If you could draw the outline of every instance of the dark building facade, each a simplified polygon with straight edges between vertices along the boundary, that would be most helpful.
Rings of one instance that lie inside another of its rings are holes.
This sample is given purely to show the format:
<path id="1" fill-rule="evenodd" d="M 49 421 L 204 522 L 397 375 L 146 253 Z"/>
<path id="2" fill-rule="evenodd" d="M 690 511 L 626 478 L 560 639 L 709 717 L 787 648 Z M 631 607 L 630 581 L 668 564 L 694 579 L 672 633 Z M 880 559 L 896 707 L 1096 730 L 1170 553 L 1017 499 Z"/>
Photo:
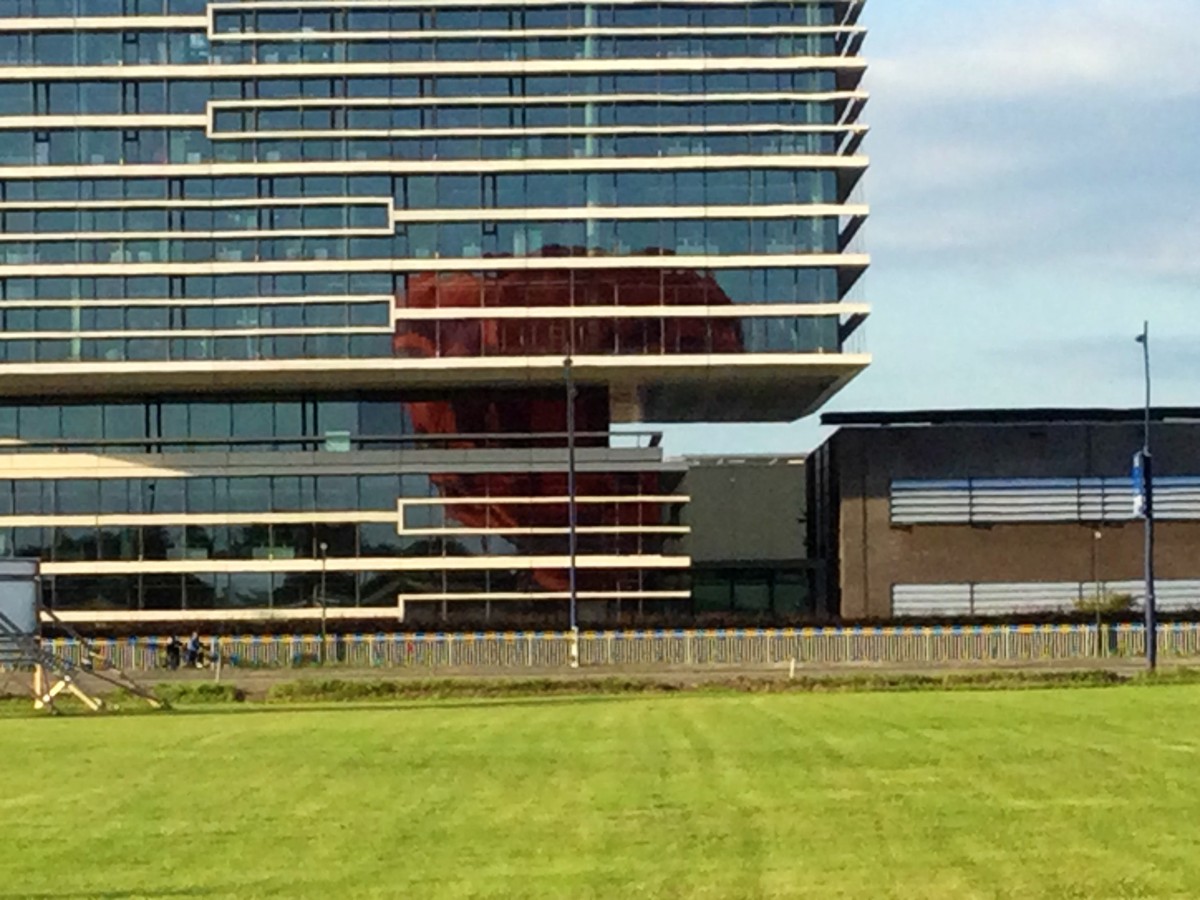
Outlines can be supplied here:
<path id="1" fill-rule="evenodd" d="M 817 606 L 825 615 L 846 620 L 1002 615 L 1071 611 L 1080 600 L 1119 592 L 1142 602 L 1143 527 L 1134 514 L 1131 465 L 1143 437 L 1142 410 L 1000 410 L 971 412 L 827 414 L 822 421 L 839 429 L 809 459 L 810 555 L 821 563 Z M 1158 409 L 1153 416 L 1157 537 L 1157 593 L 1160 607 L 1169 611 L 1200 606 L 1200 409 Z"/>
<path id="2" fill-rule="evenodd" d="M 581 623 L 600 624 L 633 609 L 665 615 L 692 604 L 683 470 L 649 437 L 623 438 L 613 426 L 644 422 L 788 421 L 816 410 L 869 363 L 858 330 L 869 310 L 853 292 L 869 261 L 858 244 L 867 213 L 857 187 L 866 170 L 861 0 L 769 0 L 611 3 L 375 0 L 0 0 L 0 553 L 41 558 L 46 602 L 68 619 L 89 623 L 337 618 L 444 622 L 561 621 L 569 591 L 566 358 L 570 357 L 579 443 L 577 581 Z"/>
<path id="3" fill-rule="evenodd" d="M 682 520 L 690 529 L 687 542 L 691 563 L 692 592 L 695 618 L 789 620 L 813 617 L 812 566 L 807 558 L 805 461 L 803 457 L 689 457 L 682 483 L 690 499 L 683 509 Z"/>

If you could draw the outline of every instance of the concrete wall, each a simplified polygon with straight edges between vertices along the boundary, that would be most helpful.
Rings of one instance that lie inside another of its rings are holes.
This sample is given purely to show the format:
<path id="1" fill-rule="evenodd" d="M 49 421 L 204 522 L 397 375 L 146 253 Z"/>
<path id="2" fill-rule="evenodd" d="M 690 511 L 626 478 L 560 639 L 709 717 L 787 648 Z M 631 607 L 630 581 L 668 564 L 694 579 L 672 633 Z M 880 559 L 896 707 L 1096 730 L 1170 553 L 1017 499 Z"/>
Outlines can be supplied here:
<path id="1" fill-rule="evenodd" d="M 1100 527 L 1093 523 L 1056 523 L 892 526 L 889 513 L 890 485 L 893 479 L 992 477 L 1121 477 L 1129 474 L 1132 454 L 1142 445 L 1140 424 L 1065 424 L 1061 425 L 1003 425 L 844 427 L 820 451 L 831 475 L 823 494 L 836 521 L 814 524 L 829 536 L 836 528 L 836 545 L 828 555 L 841 591 L 830 585 L 831 601 L 846 619 L 890 617 L 893 584 L 989 582 L 1082 582 L 1138 579 L 1142 571 L 1142 527 L 1139 520 Z M 1200 579 L 1200 522 L 1161 522 L 1158 530 L 1157 577 L 1163 579 Z M 1193 424 L 1155 424 L 1153 437 L 1156 475 L 1200 475 L 1200 426 Z"/>
<path id="2" fill-rule="evenodd" d="M 684 511 L 685 522 L 693 528 L 687 545 L 694 563 L 764 563 L 801 560 L 806 556 L 806 483 L 804 465 L 801 459 L 777 459 L 745 459 L 725 461 L 694 460 L 685 477 L 683 490 L 692 498 Z"/>

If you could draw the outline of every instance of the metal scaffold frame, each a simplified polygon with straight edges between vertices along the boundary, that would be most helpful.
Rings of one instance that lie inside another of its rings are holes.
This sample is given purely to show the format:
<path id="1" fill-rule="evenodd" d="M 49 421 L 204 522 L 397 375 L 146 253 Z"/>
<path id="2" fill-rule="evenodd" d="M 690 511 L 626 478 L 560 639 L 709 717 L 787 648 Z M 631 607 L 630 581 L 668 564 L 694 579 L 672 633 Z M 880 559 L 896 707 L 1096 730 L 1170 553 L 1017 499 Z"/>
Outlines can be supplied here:
<path id="1" fill-rule="evenodd" d="M 31 670 L 30 688 L 35 709 L 58 713 L 56 701 L 64 695 L 74 695 L 90 712 L 101 712 L 106 706 L 101 698 L 83 687 L 78 676 L 83 673 L 99 681 L 124 690 L 142 699 L 155 708 L 163 708 L 166 704 L 109 662 L 85 639 L 41 604 L 38 560 L 5 560 L 0 563 L 0 664 L 12 671 Z M 42 638 L 42 621 L 50 621 L 70 635 L 82 650 L 82 663 L 55 652 L 52 644 Z"/>

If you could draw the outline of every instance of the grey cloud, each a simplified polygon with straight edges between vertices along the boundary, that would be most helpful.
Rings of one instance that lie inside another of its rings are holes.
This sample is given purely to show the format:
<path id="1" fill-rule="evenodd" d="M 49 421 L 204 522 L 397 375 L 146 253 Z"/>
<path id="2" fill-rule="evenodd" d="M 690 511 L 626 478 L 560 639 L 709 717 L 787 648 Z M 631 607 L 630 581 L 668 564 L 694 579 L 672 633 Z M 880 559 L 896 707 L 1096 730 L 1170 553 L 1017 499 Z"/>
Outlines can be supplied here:
<path id="1" fill-rule="evenodd" d="M 874 166 L 867 189 L 876 214 L 868 243 L 881 262 L 946 262 L 952 252 L 977 264 L 1062 264 L 1130 268 L 1165 276 L 1195 273 L 1196 200 L 1200 195 L 1200 124 L 1200 4 L 1190 0 L 1162 0 L 1148 17 L 1146 5 L 1089 0 L 1011 16 L 980 40 L 978 22 L 962 23 L 973 33 L 945 34 L 924 44 L 919 34 L 877 35 L 889 48 L 870 75 L 872 135 L 868 147 Z"/>
<path id="2" fill-rule="evenodd" d="M 882 56 L 873 67 L 878 76 L 889 83 L 897 97 L 921 104 L 967 101 L 980 102 L 1087 91 L 1101 92 L 1106 96 L 1142 97 L 1150 90 L 1155 96 L 1171 99 L 1200 95 L 1200 7 L 1192 0 L 1155 0 L 1154 4 L 1112 0 L 1075 0 L 1055 4 L 1039 3 L 1024 7 L 998 4 L 991 17 L 984 12 L 961 21 L 970 33 L 948 34 L 933 32 L 928 42 L 905 41 L 905 56 Z"/>

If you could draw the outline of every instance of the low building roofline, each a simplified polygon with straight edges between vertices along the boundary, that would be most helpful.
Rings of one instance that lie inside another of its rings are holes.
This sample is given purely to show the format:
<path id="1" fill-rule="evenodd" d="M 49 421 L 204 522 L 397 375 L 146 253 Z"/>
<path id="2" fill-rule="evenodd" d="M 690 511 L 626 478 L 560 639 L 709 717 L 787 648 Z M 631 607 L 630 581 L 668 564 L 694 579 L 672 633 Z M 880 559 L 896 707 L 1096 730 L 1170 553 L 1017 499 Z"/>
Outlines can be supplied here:
<path id="1" fill-rule="evenodd" d="M 828 426 L 871 427 L 904 426 L 993 425 L 1053 425 L 1097 423 L 1102 424 L 1134 424 L 1144 421 L 1144 408 L 1073 408 L 1054 408 L 951 409 L 947 410 L 834 412 L 823 413 L 820 424 Z M 1159 423 L 1174 422 L 1200 422 L 1200 407 L 1154 407 L 1151 411 L 1151 421 Z"/>

